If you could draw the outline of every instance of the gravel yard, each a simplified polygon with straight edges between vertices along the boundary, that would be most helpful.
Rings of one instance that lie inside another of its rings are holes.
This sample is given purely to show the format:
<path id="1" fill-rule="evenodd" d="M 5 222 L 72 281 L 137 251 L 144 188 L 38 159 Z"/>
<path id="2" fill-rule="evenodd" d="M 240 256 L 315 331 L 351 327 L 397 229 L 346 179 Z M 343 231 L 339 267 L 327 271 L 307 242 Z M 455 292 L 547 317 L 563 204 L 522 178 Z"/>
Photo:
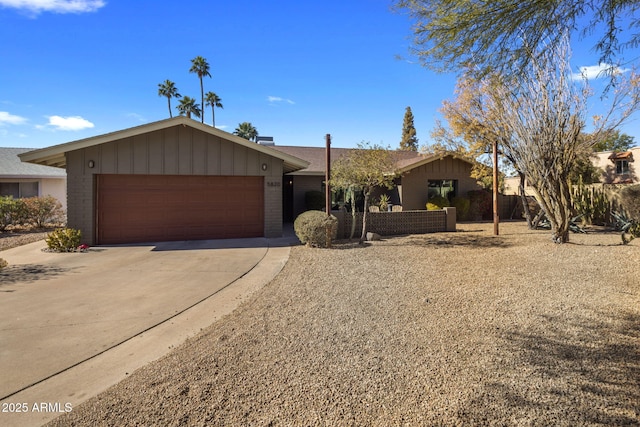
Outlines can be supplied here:
<path id="1" fill-rule="evenodd" d="M 6 232 L 0 233 L 0 251 L 23 245 L 31 243 L 45 239 L 49 231 L 13 232 L 8 231 Z"/>
<path id="2" fill-rule="evenodd" d="M 163 358 L 131 374 L 129 378 L 53 421 L 51 425 L 164 425 L 528 425 L 639 425 L 640 417 L 640 240 L 623 247 L 618 234 L 571 235 L 572 244 L 553 245 L 548 231 L 529 231 L 524 223 L 502 223 L 500 236 L 492 236 L 492 224 L 459 224 L 460 232 L 396 237 L 366 245 L 339 243 L 332 250 L 294 247 L 284 271 L 235 311 Z"/>

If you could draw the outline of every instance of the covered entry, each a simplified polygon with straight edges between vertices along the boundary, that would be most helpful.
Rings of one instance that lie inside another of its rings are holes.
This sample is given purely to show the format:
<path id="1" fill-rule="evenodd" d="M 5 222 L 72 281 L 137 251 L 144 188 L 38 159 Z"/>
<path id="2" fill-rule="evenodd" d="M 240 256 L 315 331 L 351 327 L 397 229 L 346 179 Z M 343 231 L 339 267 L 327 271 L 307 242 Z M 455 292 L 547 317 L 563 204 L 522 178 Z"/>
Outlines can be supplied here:
<path id="1" fill-rule="evenodd" d="M 101 174 L 96 176 L 96 239 L 98 244 L 130 243 L 141 242 L 254 237 L 264 236 L 264 178 L 260 176 L 199 176 L 167 175 L 137 175 Z"/>

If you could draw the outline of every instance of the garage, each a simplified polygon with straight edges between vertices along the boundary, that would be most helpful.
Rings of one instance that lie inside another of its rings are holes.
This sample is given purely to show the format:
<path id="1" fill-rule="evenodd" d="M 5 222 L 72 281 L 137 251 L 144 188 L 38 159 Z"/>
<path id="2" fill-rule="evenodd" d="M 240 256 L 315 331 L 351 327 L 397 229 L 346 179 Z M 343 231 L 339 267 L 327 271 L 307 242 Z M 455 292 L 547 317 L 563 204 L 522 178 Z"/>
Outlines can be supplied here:
<path id="1" fill-rule="evenodd" d="M 105 174 L 97 176 L 97 244 L 131 243 L 161 241 L 259 237 L 264 236 L 264 193 L 263 176 L 185 176 L 163 175 L 125 175 Z"/>
<path id="2" fill-rule="evenodd" d="M 282 181 L 285 174 L 306 168 L 310 163 L 296 157 L 259 144 L 183 116 L 180 116 L 20 154 L 21 161 L 65 168 L 67 173 L 67 225 L 82 232 L 82 242 L 91 245 L 138 243 L 166 241 L 241 238 L 262 236 L 268 238 L 281 236 L 283 228 L 282 197 Z"/>

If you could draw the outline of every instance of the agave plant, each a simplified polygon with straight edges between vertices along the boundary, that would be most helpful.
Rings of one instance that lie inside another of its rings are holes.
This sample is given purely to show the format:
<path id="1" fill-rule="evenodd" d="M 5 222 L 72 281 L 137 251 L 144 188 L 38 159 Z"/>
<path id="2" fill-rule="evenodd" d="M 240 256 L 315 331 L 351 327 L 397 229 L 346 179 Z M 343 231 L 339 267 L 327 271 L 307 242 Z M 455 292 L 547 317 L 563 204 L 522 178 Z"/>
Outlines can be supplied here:
<path id="1" fill-rule="evenodd" d="M 614 226 L 616 230 L 621 232 L 622 243 L 626 245 L 632 240 L 637 237 L 640 237 L 640 222 L 630 218 L 623 212 L 612 212 L 611 215 L 615 220 Z"/>
<path id="2" fill-rule="evenodd" d="M 582 217 L 584 215 L 579 215 L 571 218 L 569 225 L 569 230 L 574 233 L 586 233 L 586 231 L 578 222 Z M 551 225 L 548 219 L 544 216 L 538 223 L 537 226 L 538 228 L 547 229 L 551 230 Z"/>

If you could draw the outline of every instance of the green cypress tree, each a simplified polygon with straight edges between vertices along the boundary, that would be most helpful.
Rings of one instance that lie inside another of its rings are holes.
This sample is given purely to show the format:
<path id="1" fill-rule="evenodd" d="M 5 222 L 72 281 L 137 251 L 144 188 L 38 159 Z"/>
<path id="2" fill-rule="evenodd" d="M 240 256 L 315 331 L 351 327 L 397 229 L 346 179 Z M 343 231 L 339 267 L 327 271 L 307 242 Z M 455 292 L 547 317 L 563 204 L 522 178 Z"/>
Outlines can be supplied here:
<path id="1" fill-rule="evenodd" d="M 414 124 L 414 118 L 410 107 L 408 106 L 406 109 L 404 117 L 402 133 L 402 139 L 400 143 L 400 149 L 407 151 L 418 151 L 418 140 L 416 136 L 416 130 Z"/>

